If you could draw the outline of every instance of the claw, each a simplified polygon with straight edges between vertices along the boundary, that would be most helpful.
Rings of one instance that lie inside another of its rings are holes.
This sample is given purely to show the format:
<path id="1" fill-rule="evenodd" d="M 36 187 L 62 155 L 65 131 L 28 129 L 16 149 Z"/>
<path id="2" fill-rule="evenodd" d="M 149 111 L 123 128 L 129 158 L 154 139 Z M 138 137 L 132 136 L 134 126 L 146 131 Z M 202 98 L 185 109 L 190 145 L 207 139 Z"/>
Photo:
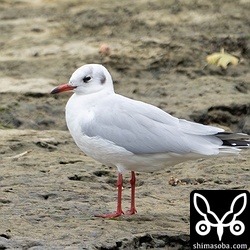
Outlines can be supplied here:
<path id="1" fill-rule="evenodd" d="M 136 210 L 135 208 L 131 208 L 130 210 L 125 213 L 125 215 L 132 215 L 138 212 Z"/>
<path id="2" fill-rule="evenodd" d="M 120 216 L 124 214 L 124 212 L 122 211 L 117 211 L 116 213 L 106 214 L 103 215 L 99 214 L 95 215 L 95 217 L 108 218 L 115 218 Z"/>

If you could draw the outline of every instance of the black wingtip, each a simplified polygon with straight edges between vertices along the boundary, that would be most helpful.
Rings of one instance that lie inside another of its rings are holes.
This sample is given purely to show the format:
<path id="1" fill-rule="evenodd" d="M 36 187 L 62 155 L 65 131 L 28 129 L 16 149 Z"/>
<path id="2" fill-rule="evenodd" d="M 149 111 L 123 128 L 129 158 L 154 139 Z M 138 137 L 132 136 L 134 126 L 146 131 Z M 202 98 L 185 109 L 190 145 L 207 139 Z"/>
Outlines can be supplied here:
<path id="1" fill-rule="evenodd" d="M 223 142 L 223 146 L 238 147 L 250 147 L 250 141 L 238 140 L 228 139 L 230 140 L 222 140 Z"/>
<path id="2" fill-rule="evenodd" d="M 223 132 L 219 132 L 221 133 L 217 133 L 216 136 L 217 137 L 221 139 L 223 143 L 222 145 L 225 146 L 233 147 L 244 148 L 250 148 L 250 139 L 249 141 L 250 135 L 242 133 L 237 133 Z"/>

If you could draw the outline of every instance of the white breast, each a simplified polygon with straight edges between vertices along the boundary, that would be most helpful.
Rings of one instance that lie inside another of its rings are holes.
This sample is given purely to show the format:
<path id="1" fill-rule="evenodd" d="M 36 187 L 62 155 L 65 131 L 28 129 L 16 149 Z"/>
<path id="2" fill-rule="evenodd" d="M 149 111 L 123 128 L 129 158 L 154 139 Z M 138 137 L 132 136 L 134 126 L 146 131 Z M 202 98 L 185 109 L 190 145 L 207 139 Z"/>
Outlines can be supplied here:
<path id="1" fill-rule="evenodd" d="M 103 139 L 99 137 L 90 137 L 84 134 L 81 128 L 84 123 L 90 123 L 94 116 L 93 110 L 92 106 L 88 104 L 94 100 L 87 100 L 91 98 L 87 97 L 82 98 L 81 96 L 74 94 L 69 100 L 66 106 L 66 122 L 69 130 L 74 140 L 77 145 L 85 154 L 102 163 L 107 165 L 111 165 L 116 166 L 120 164 L 118 163 L 129 156 L 134 154 L 123 148 L 118 146 L 111 142 Z"/>

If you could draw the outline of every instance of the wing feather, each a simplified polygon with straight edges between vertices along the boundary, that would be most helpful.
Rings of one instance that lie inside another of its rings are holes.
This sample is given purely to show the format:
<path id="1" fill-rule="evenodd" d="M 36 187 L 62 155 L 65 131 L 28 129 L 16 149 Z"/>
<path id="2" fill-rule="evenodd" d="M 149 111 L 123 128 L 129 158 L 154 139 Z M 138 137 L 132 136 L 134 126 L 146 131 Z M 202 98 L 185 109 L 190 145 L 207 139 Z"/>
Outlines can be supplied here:
<path id="1" fill-rule="evenodd" d="M 145 154 L 171 152 L 182 154 L 193 152 L 204 154 L 214 154 L 218 149 L 218 145 L 222 145 L 222 140 L 212 135 L 225 130 L 209 126 L 202 125 L 184 120 L 180 120 L 172 116 L 160 109 L 154 106 L 137 101 L 135 101 L 119 95 L 115 95 L 111 98 L 102 100 L 93 109 L 94 116 L 92 120 L 82 125 L 82 132 L 90 137 L 99 137 L 105 139 L 118 146 L 122 147 L 135 154 Z M 103 107 L 101 109 L 99 105 Z"/>

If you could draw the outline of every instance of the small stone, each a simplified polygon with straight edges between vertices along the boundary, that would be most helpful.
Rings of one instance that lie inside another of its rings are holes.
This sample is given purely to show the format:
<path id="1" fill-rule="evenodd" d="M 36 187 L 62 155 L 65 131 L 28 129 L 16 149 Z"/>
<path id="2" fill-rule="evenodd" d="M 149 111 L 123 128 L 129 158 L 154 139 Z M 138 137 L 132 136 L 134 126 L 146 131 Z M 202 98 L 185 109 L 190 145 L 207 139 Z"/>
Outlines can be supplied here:
<path id="1" fill-rule="evenodd" d="M 101 44 L 99 49 L 99 53 L 102 55 L 107 56 L 109 56 L 111 52 L 111 50 L 108 44 Z"/>

